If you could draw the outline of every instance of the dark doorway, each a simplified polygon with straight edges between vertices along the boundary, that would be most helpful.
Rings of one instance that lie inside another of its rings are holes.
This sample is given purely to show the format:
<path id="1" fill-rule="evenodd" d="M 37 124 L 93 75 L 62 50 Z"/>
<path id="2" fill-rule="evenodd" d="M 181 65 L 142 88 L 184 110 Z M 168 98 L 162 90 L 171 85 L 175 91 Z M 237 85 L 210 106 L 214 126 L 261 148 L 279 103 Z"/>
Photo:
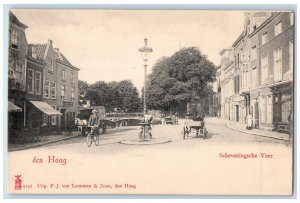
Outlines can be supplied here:
<path id="1" fill-rule="evenodd" d="M 255 128 L 259 128 L 259 113 L 258 102 L 255 102 Z"/>
<path id="2" fill-rule="evenodd" d="M 62 116 L 61 117 L 61 129 L 64 130 L 66 126 L 65 123 L 66 125 L 65 121 L 66 113 L 66 109 L 61 109 Z"/>
<path id="3" fill-rule="evenodd" d="M 239 105 L 236 105 L 236 122 L 239 122 Z"/>

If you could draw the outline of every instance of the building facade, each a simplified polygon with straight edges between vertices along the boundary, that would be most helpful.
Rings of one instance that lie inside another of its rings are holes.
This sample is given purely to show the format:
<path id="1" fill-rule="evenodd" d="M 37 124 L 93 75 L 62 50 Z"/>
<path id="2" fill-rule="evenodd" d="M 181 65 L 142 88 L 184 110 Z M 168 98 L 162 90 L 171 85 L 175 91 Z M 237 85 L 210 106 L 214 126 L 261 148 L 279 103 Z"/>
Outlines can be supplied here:
<path id="1" fill-rule="evenodd" d="M 26 79 L 26 109 L 24 109 L 25 115 L 25 127 L 28 128 L 39 128 L 42 124 L 43 112 L 34 105 L 36 101 L 43 102 L 43 85 L 44 73 L 45 64 L 40 60 L 33 58 L 29 55 L 27 57 Z"/>
<path id="2" fill-rule="evenodd" d="M 78 73 L 79 69 L 73 66 L 59 50 L 58 48 L 54 48 L 52 40 L 48 40 L 48 42 L 44 44 L 34 44 L 28 45 L 33 48 L 28 50 L 33 50 L 31 54 L 38 59 L 43 60 L 46 65 L 44 72 L 44 84 L 43 88 L 44 92 L 43 96 L 46 103 L 61 113 L 61 115 L 44 115 L 43 120 L 43 124 L 54 130 L 61 129 L 59 130 L 64 130 L 68 124 L 74 123 L 75 118 L 78 113 Z"/>
<path id="3" fill-rule="evenodd" d="M 53 47 L 51 39 L 45 44 L 28 44 L 26 37 L 25 30 L 27 26 L 18 20 L 14 14 L 10 11 L 9 16 L 9 55 L 8 60 L 9 64 L 8 71 L 8 90 L 9 134 L 15 137 L 19 136 L 15 133 L 15 129 L 20 132 L 25 129 L 31 129 L 35 128 L 52 130 L 57 131 L 65 130 L 67 126 L 74 125 L 74 121 L 78 110 L 78 73 L 79 69 L 73 66 L 59 50 Z"/>
<path id="4" fill-rule="evenodd" d="M 19 21 L 17 17 L 11 12 L 9 14 L 9 43 L 8 66 L 9 64 L 8 71 L 8 101 L 9 101 L 23 110 L 20 112 L 12 112 L 9 114 L 10 126 L 15 129 L 21 129 L 26 125 L 25 120 L 25 113 L 24 109 L 26 108 L 26 73 L 27 57 L 27 53 L 28 45 L 25 33 L 26 25 Z"/>
<path id="5" fill-rule="evenodd" d="M 294 40 L 294 17 L 292 12 L 245 12 L 245 24 L 243 32 L 233 44 L 231 49 L 221 49 L 221 117 L 238 122 L 245 123 L 247 115 L 251 114 L 252 118 L 253 127 L 268 130 L 275 130 L 281 132 L 290 132 L 292 118 L 293 90 L 293 66 L 294 62 L 293 58 L 294 50 L 293 46 Z"/>

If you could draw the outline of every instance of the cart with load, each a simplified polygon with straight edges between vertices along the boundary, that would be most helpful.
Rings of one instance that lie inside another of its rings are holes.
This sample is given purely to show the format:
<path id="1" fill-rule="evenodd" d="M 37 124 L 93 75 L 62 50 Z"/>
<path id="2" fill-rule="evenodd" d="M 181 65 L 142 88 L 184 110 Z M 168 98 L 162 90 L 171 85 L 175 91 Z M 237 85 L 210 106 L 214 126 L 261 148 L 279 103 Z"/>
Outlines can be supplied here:
<path id="1" fill-rule="evenodd" d="M 184 122 L 183 133 L 183 139 L 187 139 L 188 138 L 190 134 L 195 134 L 195 137 L 203 137 L 203 139 L 207 138 L 207 134 L 208 134 L 207 130 L 205 126 L 204 117 L 195 117 L 192 119 L 188 120 Z"/>

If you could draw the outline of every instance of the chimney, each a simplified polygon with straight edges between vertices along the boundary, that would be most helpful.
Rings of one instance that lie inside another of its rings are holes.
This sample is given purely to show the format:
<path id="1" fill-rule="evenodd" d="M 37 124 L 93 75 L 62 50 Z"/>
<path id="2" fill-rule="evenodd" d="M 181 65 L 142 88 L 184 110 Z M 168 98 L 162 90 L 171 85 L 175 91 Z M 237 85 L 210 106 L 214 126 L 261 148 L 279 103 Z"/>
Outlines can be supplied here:
<path id="1" fill-rule="evenodd" d="M 48 44 L 51 45 L 52 45 L 52 40 L 50 39 L 48 39 Z"/>

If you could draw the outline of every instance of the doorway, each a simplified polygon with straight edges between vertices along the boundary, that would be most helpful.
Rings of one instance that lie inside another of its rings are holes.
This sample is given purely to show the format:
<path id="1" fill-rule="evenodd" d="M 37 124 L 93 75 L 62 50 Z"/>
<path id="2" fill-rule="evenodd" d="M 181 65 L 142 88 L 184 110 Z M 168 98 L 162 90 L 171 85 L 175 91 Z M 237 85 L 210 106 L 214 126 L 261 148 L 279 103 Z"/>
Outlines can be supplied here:
<path id="1" fill-rule="evenodd" d="M 255 102 L 255 111 L 254 109 L 255 113 L 254 111 L 255 119 L 255 125 L 254 123 L 255 127 L 255 128 L 259 128 L 259 113 L 258 102 Z"/>
<path id="2" fill-rule="evenodd" d="M 236 122 L 239 122 L 239 105 L 236 105 Z"/>
<path id="3" fill-rule="evenodd" d="M 61 109 L 60 113 L 61 112 L 62 113 L 61 120 L 61 129 L 64 130 L 66 126 L 65 124 L 65 120 L 66 114 L 65 116 L 66 112 L 66 109 Z"/>

